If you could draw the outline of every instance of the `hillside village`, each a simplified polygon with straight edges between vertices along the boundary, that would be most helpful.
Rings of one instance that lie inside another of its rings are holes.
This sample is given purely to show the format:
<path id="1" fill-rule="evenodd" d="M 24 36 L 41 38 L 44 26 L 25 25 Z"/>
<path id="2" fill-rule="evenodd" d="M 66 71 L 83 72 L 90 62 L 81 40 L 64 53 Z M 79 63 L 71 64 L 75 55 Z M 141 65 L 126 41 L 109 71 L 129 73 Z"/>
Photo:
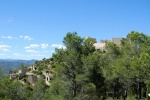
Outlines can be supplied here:
<path id="1" fill-rule="evenodd" d="M 37 71 L 38 73 L 38 71 L 35 65 L 31 65 L 33 66 L 30 66 L 24 69 L 20 69 L 16 72 L 18 73 L 11 73 L 10 76 L 11 81 L 12 80 L 16 80 L 16 79 L 22 83 L 24 84 L 29 83 L 29 84 L 34 86 L 34 85 L 38 80 L 38 79 L 42 78 L 42 74 L 44 77 L 46 85 L 50 86 L 50 82 L 48 81 L 50 81 L 50 77 L 54 76 L 53 75 L 52 73 L 48 72 L 47 72 L 44 70 L 40 71 L 43 73 L 40 75 L 36 74 Z"/>
<path id="2" fill-rule="evenodd" d="M 46 71 L 42 69 L 43 70 L 38 70 L 38 68 L 36 68 L 36 65 L 31 65 L 33 66 L 28 66 L 28 67 L 24 69 L 20 69 L 15 73 L 11 73 L 10 75 L 10 79 L 13 80 L 17 80 L 23 84 L 27 84 L 28 83 L 33 86 L 34 86 L 34 85 L 38 80 L 39 79 L 43 78 L 41 77 L 44 76 L 44 79 L 47 86 L 50 86 L 50 80 L 53 75 L 54 74 L 50 71 Z M 86 36 L 86 39 L 89 38 L 93 39 L 95 42 L 93 45 L 96 51 L 97 50 L 103 50 L 101 51 L 105 50 L 106 44 L 106 42 L 108 42 L 108 40 L 100 40 L 100 42 L 97 42 L 95 38 L 92 38 L 88 36 L 87 38 Z M 112 42 L 118 46 L 120 46 L 121 40 L 124 38 L 111 38 L 113 39 L 109 40 L 109 42 Z M 41 74 L 39 75 L 35 72 L 41 72 Z M 51 69 L 51 65 L 50 66 L 49 64 L 48 69 Z"/>

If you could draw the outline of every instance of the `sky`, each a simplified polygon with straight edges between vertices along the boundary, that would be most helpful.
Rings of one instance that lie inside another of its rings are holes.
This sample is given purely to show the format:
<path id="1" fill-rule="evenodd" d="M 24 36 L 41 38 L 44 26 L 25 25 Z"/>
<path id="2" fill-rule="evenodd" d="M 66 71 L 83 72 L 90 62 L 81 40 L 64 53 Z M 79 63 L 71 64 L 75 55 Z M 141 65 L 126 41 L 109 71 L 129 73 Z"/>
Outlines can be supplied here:
<path id="1" fill-rule="evenodd" d="M 40 60 L 44 58 L 50 58 L 55 51 L 55 48 L 65 48 L 63 43 L 63 39 L 68 32 L 77 32 L 79 36 L 84 37 L 89 36 L 93 38 L 96 38 L 98 43 L 101 39 L 105 39 L 109 40 L 114 37 L 118 38 L 125 38 L 127 34 L 133 31 L 141 32 L 147 35 L 150 35 L 150 0 L 0 0 L 0 59 L 23 59 L 27 60 L 34 59 Z"/>

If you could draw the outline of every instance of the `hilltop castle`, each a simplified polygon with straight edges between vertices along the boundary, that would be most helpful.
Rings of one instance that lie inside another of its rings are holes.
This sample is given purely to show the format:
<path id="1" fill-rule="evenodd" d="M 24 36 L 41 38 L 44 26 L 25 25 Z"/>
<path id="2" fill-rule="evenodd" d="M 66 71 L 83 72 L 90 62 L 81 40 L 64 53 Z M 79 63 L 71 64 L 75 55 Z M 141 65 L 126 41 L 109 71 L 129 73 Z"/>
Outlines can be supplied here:
<path id="1" fill-rule="evenodd" d="M 113 38 L 110 40 L 101 40 L 100 40 L 99 44 L 96 40 L 96 38 L 92 38 L 95 42 L 94 44 L 93 44 L 96 50 L 104 50 L 106 45 L 106 42 L 109 41 L 107 42 L 112 42 L 118 46 L 120 46 L 121 42 L 121 40 L 124 38 Z M 86 39 L 89 38 L 90 38 L 92 37 L 87 36 Z"/>

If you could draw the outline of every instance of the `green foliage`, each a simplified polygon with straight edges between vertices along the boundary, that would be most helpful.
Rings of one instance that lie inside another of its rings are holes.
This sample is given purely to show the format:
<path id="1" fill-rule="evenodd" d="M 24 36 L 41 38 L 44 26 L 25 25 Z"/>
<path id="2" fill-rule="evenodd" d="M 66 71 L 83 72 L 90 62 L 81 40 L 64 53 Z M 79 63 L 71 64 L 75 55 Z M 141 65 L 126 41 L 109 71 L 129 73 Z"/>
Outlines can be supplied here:
<path id="1" fill-rule="evenodd" d="M 93 45 L 95 40 L 91 38 L 84 39 L 78 36 L 77 32 L 70 33 L 72 32 L 67 33 L 64 38 L 63 42 L 67 49 L 60 48 L 62 49 L 55 49 L 55 52 L 50 59 L 44 59 L 35 63 L 37 70 L 33 73 L 42 76 L 44 71 L 48 73 L 51 73 L 50 78 L 50 86 L 46 86 L 44 79 L 45 79 L 45 76 L 43 77 L 33 86 L 26 84 L 22 84 L 16 80 L 14 81 L 2 77 L 3 75 L 0 69 L 0 100 L 101 100 L 112 99 L 112 97 L 109 97 L 109 93 L 115 98 L 119 98 L 122 100 L 123 94 L 127 90 L 127 100 L 135 99 L 135 96 L 140 97 L 146 98 L 146 96 L 149 93 L 150 89 L 149 76 L 150 78 L 150 37 L 142 33 L 137 32 L 133 31 L 128 34 L 126 38 L 121 40 L 121 45 L 117 45 L 114 43 L 107 41 L 105 51 L 96 51 Z M 22 78 L 26 81 L 27 81 L 27 78 Z M 20 68 L 22 69 L 25 67 L 23 66 Z M 147 87 L 147 94 L 145 92 Z"/>
<path id="2" fill-rule="evenodd" d="M 5 100 L 5 99 L 10 100 L 28 100 L 31 95 L 30 96 L 30 92 L 26 87 L 25 89 L 25 85 L 24 87 L 20 82 L 16 81 L 12 81 L 6 78 L 5 78 L 1 80 L 0 83 L 0 88 L 1 92 L 0 90 L 0 96 L 2 100 L 4 99 Z"/>
<path id="3" fill-rule="evenodd" d="M 72 32 L 74 33 L 67 33 L 66 37 L 64 37 L 64 41 L 63 41 L 66 47 L 66 49 L 65 50 L 61 49 L 56 49 L 56 51 L 54 55 L 53 53 L 53 58 L 55 62 L 54 61 L 53 66 L 55 66 L 55 78 L 52 80 L 55 82 L 57 82 L 60 80 L 58 84 L 60 84 L 59 88 L 61 88 L 64 90 L 62 91 L 56 87 L 56 83 L 55 84 L 52 82 L 51 85 L 54 89 L 56 91 L 57 95 L 62 96 L 62 98 L 68 99 L 75 98 L 73 99 L 78 99 L 82 97 L 85 97 L 86 99 L 90 98 L 89 99 L 100 96 L 101 92 L 101 86 L 105 85 L 104 84 L 104 81 L 99 64 L 99 57 L 97 53 L 93 53 L 95 52 L 95 48 L 93 46 L 94 40 L 90 38 L 87 39 L 83 41 L 83 39 L 79 36 L 78 36 L 76 32 Z M 95 95 L 88 96 L 92 91 L 94 94 Z M 87 87 L 90 86 L 91 88 Z M 90 92 L 89 93 L 89 94 L 86 93 Z M 96 95 L 99 94 L 98 96 Z M 84 93 L 83 91 L 84 89 Z"/>
<path id="4" fill-rule="evenodd" d="M 44 95 L 46 86 L 43 80 L 39 80 L 35 85 L 33 88 L 33 94 L 31 98 L 31 100 L 42 100 L 42 99 Z"/>
<path id="5" fill-rule="evenodd" d="M 66 38 L 65 36 L 63 42 L 68 50 L 73 50 L 79 52 L 80 52 L 82 43 L 83 43 L 83 38 L 82 38 L 76 34 L 78 33 L 76 32 L 72 32 L 74 33 L 68 32 L 66 36 Z"/>
<path id="6" fill-rule="evenodd" d="M 95 47 L 93 45 L 95 42 L 95 40 L 91 38 L 88 38 L 84 40 L 82 48 L 82 54 L 85 54 L 83 55 L 88 56 L 89 53 L 90 55 L 90 53 L 95 51 Z"/>
<path id="7" fill-rule="evenodd" d="M 0 81 L 3 77 L 3 73 L 0 67 Z"/>

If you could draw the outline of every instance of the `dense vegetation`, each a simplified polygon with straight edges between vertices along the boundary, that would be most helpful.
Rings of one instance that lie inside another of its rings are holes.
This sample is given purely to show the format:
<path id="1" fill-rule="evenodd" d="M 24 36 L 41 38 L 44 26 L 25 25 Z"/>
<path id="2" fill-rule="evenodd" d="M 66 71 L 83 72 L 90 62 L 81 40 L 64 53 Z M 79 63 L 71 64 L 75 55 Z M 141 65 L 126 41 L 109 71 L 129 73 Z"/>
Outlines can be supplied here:
<path id="1" fill-rule="evenodd" d="M 67 49 L 56 49 L 55 52 L 51 58 L 36 62 L 36 66 L 38 70 L 38 75 L 42 74 L 41 70 L 46 70 L 54 74 L 50 81 L 51 85 L 50 86 L 46 86 L 42 78 L 34 86 L 28 85 L 24 85 L 17 81 L 18 80 L 13 81 L 1 76 L 0 89 L 0 98 L 3 100 L 63 100 L 104 100 L 107 98 L 126 98 L 126 95 L 128 100 L 133 100 L 143 98 L 148 98 L 147 95 L 150 91 L 150 37 L 142 33 L 131 31 L 133 32 L 129 33 L 125 39 L 122 39 L 120 47 L 109 41 L 106 43 L 106 47 L 104 51 L 98 50 L 97 52 L 93 46 L 94 41 L 91 37 L 86 39 L 79 37 L 76 32 L 69 33 L 64 37 L 63 42 Z"/>

